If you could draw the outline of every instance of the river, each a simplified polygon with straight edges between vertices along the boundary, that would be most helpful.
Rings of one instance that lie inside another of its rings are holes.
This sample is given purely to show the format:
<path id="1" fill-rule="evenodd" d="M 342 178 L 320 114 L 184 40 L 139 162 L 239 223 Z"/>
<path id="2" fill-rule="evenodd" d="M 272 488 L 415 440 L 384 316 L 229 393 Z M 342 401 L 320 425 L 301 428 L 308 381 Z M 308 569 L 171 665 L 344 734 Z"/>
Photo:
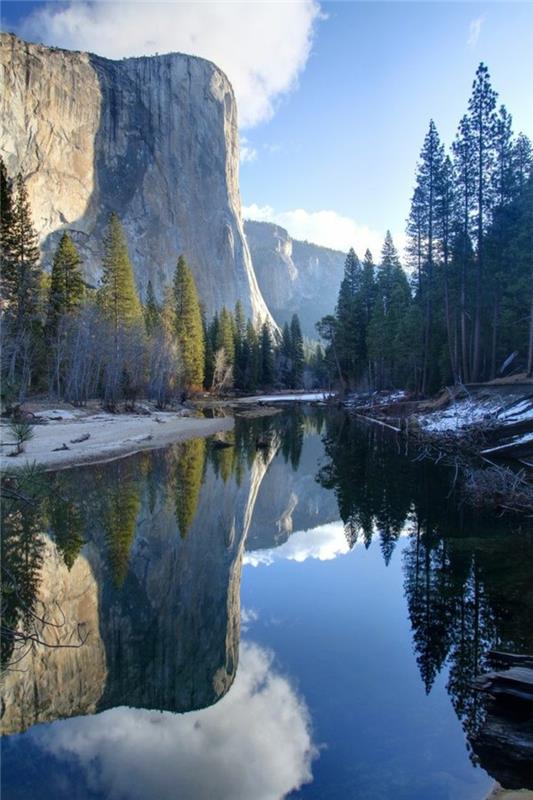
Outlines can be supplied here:
<path id="1" fill-rule="evenodd" d="M 303 407 L 268 418 L 237 421 L 232 447 L 221 448 L 201 438 L 105 464 L 45 474 L 35 503 L 10 502 L 4 510 L 4 634 L 2 786 L 4 800 L 86 800 L 274 800 L 285 797 L 354 800 L 483 800 L 500 768 L 479 744 L 487 708 L 468 682 L 484 668 L 490 647 L 533 653 L 533 531 L 521 522 L 472 513 L 454 486 L 452 470 L 421 460 L 391 433 L 335 412 Z"/>

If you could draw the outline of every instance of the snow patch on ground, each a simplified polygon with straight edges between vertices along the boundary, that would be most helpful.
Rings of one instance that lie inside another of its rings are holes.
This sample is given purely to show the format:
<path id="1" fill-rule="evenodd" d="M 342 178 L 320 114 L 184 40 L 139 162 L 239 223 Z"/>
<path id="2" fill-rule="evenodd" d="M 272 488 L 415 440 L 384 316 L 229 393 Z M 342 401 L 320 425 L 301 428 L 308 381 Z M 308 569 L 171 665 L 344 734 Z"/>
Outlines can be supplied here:
<path id="1" fill-rule="evenodd" d="M 497 397 L 488 397 L 484 399 L 467 398 L 454 402 L 444 409 L 421 416 L 418 421 L 422 428 L 429 433 L 462 433 L 467 429 L 476 425 L 503 426 L 530 421 L 533 426 L 533 398 L 515 400 L 506 406 L 502 406 L 502 399 Z"/>

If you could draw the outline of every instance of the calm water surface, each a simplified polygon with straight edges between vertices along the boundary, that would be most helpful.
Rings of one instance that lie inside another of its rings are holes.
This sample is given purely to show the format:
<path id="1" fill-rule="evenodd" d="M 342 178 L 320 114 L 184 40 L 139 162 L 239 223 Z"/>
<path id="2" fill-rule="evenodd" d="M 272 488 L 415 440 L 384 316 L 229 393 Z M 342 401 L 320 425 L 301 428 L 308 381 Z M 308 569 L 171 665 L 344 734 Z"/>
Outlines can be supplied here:
<path id="1" fill-rule="evenodd" d="M 418 460 L 384 432 L 351 420 L 342 414 L 296 410 L 273 418 L 237 423 L 233 448 L 216 449 L 210 440 L 193 441 L 97 467 L 74 469 L 46 477 L 39 502 L 30 507 L 4 508 L 4 625 L 59 647 L 27 646 L 4 636 L 2 788 L 4 798 L 151 800 L 273 800 L 286 797 L 355 800 L 483 800 L 492 783 L 493 764 L 476 742 L 486 714 L 483 703 L 469 687 L 469 680 L 485 667 L 485 654 L 492 646 L 533 652 L 533 534 L 516 523 L 471 514 L 454 492 L 449 471 Z"/>

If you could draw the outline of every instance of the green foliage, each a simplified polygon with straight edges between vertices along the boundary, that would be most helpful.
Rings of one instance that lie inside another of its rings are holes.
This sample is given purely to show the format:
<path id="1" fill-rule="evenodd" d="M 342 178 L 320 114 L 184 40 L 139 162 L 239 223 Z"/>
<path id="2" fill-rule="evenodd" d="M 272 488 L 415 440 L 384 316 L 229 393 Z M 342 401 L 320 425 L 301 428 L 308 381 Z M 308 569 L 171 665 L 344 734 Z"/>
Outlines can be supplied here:
<path id="1" fill-rule="evenodd" d="M 10 421 L 9 426 L 10 433 L 11 433 L 15 440 L 16 450 L 12 455 L 16 455 L 21 454 L 24 450 L 24 445 L 34 438 L 34 426 L 28 421 L 15 419 Z"/>
<path id="2" fill-rule="evenodd" d="M 128 327 L 138 323 L 142 318 L 141 306 L 135 282 L 132 264 L 130 260 L 122 226 L 117 215 L 112 212 L 104 240 L 104 247 L 103 270 L 101 284 L 99 291 L 99 302 L 106 316 L 111 322 L 115 331 L 123 327 Z"/>
<path id="3" fill-rule="evenodd" d="M 223 349 L 228 363 L 233 366 L 235 358 L 235 337 L 236 337 L 235 322 L 233 316 L 229 310 L 223 307 L 218 318 L 218 323 L 216 343 L 216 350 Z"/>
<path id="4" fill-rule="evenodd" d="M 296 313 L 294 314 L 291 321 L 290 331 L 292 368 L 291 372 L 290 381 L 291 388 L 301 389 L 302 385 L 304 366 L 304 355 L 303 338 L 299 319 Z"/>
<path id="5" fill-rule="evenodd" d="M 175 333 L 182 361 L 183 377 L 184 383 L 187 388 L 198 388 L 203 386 L 205 349 L 202 316 L 196 285 L 192 273 L 183 256 L 180 256 L 177 263 L 173 286 L 175 305 Z"/>
<path id="6" fill-rule="evenodd" d="M 269 322 L 264 322 L 261 328 L 260 345 L 260 365 L 261 385 L 267 387 L 273 386 L 274 378 L 274 353 L 272 337 Z"/>
<path id="7" fill-rule="evenodd" d="M 132 478 L 127 478 L 116 482 L 107 493 L 105 500 L 105 509 L 103 520 L 109 562 L 115 586 L 119 589 L 123 584 L 127 575 L 131 548 L 135 534 L 137 518 L 141 507 L 140 488 L 136 481 Z"/>
<path id="8" fill-rule="evenodd" d="M 496 111 L 496 98 L 486 66 L 482 63 L 477 70 L 467 113 L 461 119 L 451 156 L 446 154 L 433 121 L 429 125 L 420 154 L 407 228 L 407 255 L 411 269 L 411 287 L 401 267 L 389 232 L 386 237 L 380 264 L 375 270 L 368 252 L 359 272 L 354 252 L 349 252 L 334 317 L 325 317 L 317 328 L 327 344 L 325 359 L 335 366 L 340 386 L 402 387 L 421 395 L 437 390 L 442 383 L 495 378 L 501 365 L 514 353 L 514 370 L 533 371 L 533 280 L 530 203 L 532 158 L 530 141 L 521 133 L 514 139 L 511 116 L 503 105 Z"/>
<path id="9" fill-rule="evenodd" d="M 47 329 L 49 333 L 55 332 L 59 318 L 65 314 L 70 314 L 79 308 L 85 294 L 85 287 L 80 269 L 81 261 L 79 254 L 69 235 L 65 231 L 61 238 L 53 261 L 48 301 L 47 320 Z"/>
<path id="10" fill-rule="evenodd" d="M 147 284 L 146 299 L 144 306 L 144 319 L 147 335 L 152 335 L 160 323 L 161 310 L 156 300 L 152 282 L 150 279 Z"/>
<path id="11" fill-rule="evenodd" d="M 67 567 L 70 571 L 84 543 L 84 519 L 79 504 L 73 501 L 66 490 L 69 483 L 59 478 L 48 499 L 48 519 L 53 537 Z"/>
<path id="12" fill-rule="evenodd" d="M 184 539 L 192 524 L 197 510 L 204 471 L 206 452 L 206 444 L 204 439 L 195 438 L 178 445 L 177 452 L 177 460 L 175 474 L 176 491 L 175 495 L 176 515 L 180 534 Z"/>

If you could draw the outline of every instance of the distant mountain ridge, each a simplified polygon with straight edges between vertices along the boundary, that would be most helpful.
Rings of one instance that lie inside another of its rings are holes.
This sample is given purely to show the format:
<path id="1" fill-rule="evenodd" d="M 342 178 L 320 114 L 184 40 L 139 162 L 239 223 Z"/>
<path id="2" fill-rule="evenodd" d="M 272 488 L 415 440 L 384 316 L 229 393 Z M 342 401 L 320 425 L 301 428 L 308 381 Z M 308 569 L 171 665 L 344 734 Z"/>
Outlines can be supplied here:
<path id="1" fill-rule="evenodd" d="M 315 323 L 323 316 L 334 311 L 339 287 L 342 278 L 346 253 L 292 238 L 287 230 L 278 225 L 266 222 L 245 220 L 244 229 L 260 290 L 276 322 L 281 326 L 295 313 L 299 315 L 304 335 L 316 338 Z"/>

